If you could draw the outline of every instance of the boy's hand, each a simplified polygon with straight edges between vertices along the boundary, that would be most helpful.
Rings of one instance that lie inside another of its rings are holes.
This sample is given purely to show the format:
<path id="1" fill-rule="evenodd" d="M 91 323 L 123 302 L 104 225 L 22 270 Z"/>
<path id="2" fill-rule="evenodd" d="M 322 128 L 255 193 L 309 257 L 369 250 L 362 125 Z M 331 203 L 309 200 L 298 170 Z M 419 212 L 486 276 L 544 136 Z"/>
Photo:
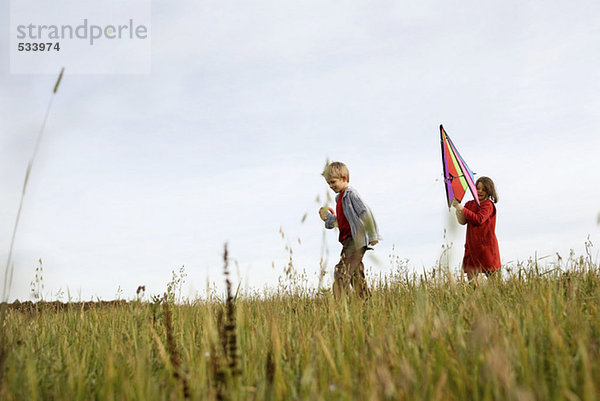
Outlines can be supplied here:
<path id="1" fill-rule="evenodd" d="M 324 206 L 320 208 L 319 211 L 320 218 L 324 221 L 326 221 L 327 216 L 329 213 L 329 208 L 325 206 Z"/>
<path id="2" fill-rule="evenodd" d="M 374 241 L 369 242 L 369 246 L 374 246 L 379 242 L 378 240 L 374 240 Z"/>

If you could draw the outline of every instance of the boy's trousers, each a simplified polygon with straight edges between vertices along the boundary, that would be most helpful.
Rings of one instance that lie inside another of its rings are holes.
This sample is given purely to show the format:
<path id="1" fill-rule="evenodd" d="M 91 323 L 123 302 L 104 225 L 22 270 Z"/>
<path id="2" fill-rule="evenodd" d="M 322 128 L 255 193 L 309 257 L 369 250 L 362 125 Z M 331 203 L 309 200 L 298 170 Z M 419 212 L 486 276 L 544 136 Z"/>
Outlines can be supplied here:
<path id="1" fill-rule="evenodd" d="M 348 292 L 351 284 L 356 292 L 356 294 L 362 298 L 368 298 L 370 294 L 366 282 L 364 271 L 364 265 L 362 259 L 368 247 L 363 247 L 357 248 L 352 237 L 348 237 L 342 243 L 342 249 L 339 263 L 335 266 L 333 290 L 335 296 L 339 298 L 341 291 Z"/>

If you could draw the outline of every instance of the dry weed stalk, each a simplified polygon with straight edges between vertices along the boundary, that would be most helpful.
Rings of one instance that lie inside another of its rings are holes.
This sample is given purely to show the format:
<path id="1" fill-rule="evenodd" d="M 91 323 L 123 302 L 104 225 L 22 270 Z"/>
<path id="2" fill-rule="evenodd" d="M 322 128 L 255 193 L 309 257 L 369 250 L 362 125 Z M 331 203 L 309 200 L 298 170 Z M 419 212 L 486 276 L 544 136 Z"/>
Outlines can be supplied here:
<path id="1" fill-rule="evenodd" d="M 224 321 L 224 313 L 222 309 L 218 309 L 216 317 L 217 325 L 217 330 L 218 336 L 222 350 L 222 355 L 227 357 L 228 351 L 227 352 L 228 345 L 227 334 L 225 328 L 227 324 Z"/>
<path id="2" fill-rule="evenodd" d="M 237 342 L 236 329 L 235 306 L 234 298 L 232 294 L 231 286 L 231 282 L 229 278 L 228 259 L 228 254 L 227 243 L 224 246 L 224 271 L 227 295 L 226 302 L 226 321 L 224 326 L 224 330 L 219 329 L 219 334 L 226 337 L 221 339 L 226 345 L 226 354 L 230 371 L 232 377 L 237 377 L 241 375 L 241 370 L 239 367 L 239 359 Z"/>
<path id="3" fill-rule="evenodd" d="M 210 370 L 212 377 L 214 381 L 214 388 L 216 391 L 216 398 L 218 401 L 222 401 L 228 398 L 225 391 L 226 383 L 226 374 L 221 363 L 221 358 L 219 357 L 217 349 L 212 341 L 210 343 Z"/>
<path id="4" fill-rule="evenodd" d="M 12 255 L 21 214 L 25 195 L 29 178 L 43 135 L 53 101 L 64 73 L 64 67 L 63 67 L 55 84 L 52 95 L 49 102 L 41 128 L 37 136 L 33 152 L 30 159 L 27 167 L 23 184 L 21 196 L 12 233 L 8 255 L 4 274 L 5 278 L 2 295 L 2 299 L 5 303 L 8 299 L 8 293 L 10 289 L 14 269 L 14 265 L 12 262 Z"/>
<path id="5" fill-rule="evenodd" d="M 273 344 L 269 343 L 269 348 L 268 346 L 265 366 L 266 376 L 266 380 L 269 387 L 273 385 L 275 377 L 275 370 L 276 368 L 273 355 L 272 345 Z"/>
<path id="6" fill-rule="evenodd" d="M 240 376 L 239 360 L 236 329 L 235 306 L 235 300 L 232 292 L 228 266 L 229 262 L 227 244 L 225 244 L 223 256 L 224 264 L 224 270 L 226 289 L 225 314 L 222 308 L 217 309 L 216 322 L 217 332 L 221 348 L 217 349 L 212 341 L 210 345 L 210 362 L 211 372 L 214 382 L 214 388 L 216 392 L 216 400 L 222 400 L 229 399 L 229 394 L 226 390 L 229 380 Z"/>
<path id="7" fill-rule="evenodd" d="M 167 342 L 167 348 L 173 368 L 173 377 L 182 384 L 184 399 L 190 399 L 189 385 L 187 379 L 183 373 L 181 363 L 181 358 L 177 349 L 173 333 L 171 312 L 169 307 L 169 303 L 167 300 L 167 295 L 165 292 L 163 300 L 163 307 L 164 311 Z"/>

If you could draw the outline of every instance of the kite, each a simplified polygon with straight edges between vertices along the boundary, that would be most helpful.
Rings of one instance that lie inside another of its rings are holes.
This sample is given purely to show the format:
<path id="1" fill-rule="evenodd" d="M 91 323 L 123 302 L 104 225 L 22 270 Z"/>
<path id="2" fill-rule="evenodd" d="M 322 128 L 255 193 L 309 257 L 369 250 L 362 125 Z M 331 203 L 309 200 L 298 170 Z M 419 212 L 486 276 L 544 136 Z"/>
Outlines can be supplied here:
<path id="1" fill-rule="evenodd" d="M 461 202 L 468 188 L 479 206 L 479 201 L 473 174 L 457 150 L 452 141 L 445 131 L 442 125 L 440 125 L 440 130 L 442 157 L 443 168 L 448 207 L 450 207 L 454 198 Z"/>

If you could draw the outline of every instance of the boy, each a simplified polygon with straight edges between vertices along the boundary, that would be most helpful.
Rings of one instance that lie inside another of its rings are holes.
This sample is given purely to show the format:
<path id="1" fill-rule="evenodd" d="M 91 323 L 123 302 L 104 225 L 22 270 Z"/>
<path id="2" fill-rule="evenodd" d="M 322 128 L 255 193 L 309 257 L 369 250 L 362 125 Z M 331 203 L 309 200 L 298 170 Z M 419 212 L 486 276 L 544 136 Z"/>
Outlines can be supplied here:
<path id="1" fill-rule="evenodd" d="M 368 298 L 370 294 L 365 280 L 363 258 L 365 252 L 381 240 L 372 212 L 353 188 L 349 186 L 349 171 L 346 165 L 340 162 L 331 162 L 324 170 L 323 175 L 331 189 L 336 193 L 336 214 L 331 213 L 327 207 L 323 207 L 319 210 L 319 214 L 327 229 L 332 229 L 336 224 L 339 229 L 339 240 L 342 245 L 342 250 L 339 263 L 335 266 L 333 290 L 335 296 L 339 298 L 342 291 L 347 292 L 351 284 L 359 297 Z"/>

